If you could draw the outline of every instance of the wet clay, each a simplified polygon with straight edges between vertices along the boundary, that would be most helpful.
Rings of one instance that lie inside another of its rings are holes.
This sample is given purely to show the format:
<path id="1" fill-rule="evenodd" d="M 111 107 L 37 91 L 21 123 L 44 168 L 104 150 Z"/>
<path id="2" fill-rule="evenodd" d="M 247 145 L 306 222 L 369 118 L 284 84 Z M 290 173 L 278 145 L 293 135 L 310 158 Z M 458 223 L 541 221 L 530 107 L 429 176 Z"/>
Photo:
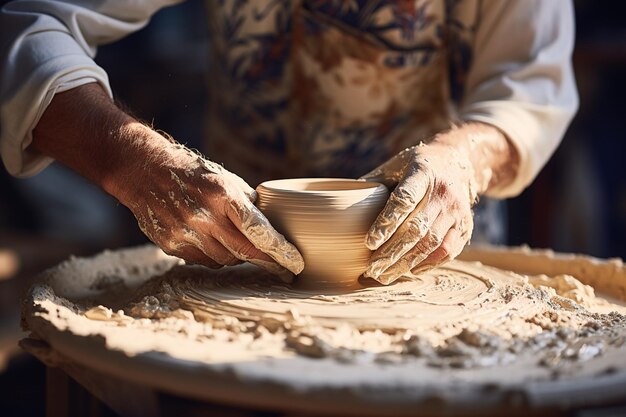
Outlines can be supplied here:
<path id="1" fill-rule="evenodd" d="M 34 333 L 49 325 L 86 337 L 102 336 L 108 348 L 132 355 L 153 351 L 162 352 L 173 358 L 190 360 L 206 364 L 266 363 L 280 359 L 299 357 L 370 367 L 368 372 L 380 367 L 406 372 L 407 363 L 424 368 L 475 369 L 475 375 L 493 375 L 480 369 L 516 368 L 516 375 L 498 374 L 495 379 L 531 379 L 547 375 L 597 372 L 618 366 L 614 358 L 626 356 L 626 308 L 619 302 L 612 303 L 596 295 L 593 288 L 568 275 L 526 276 L 474 262 L 452 261 L 443 267 L 415 276 L 404 277 L 389 287 L 363 280 L 358 289 L 322 293 L 290 286 L 254 265 L 244 265 L 216 270 L 184 265 L 176 258 L 169 257 L 152 247 L 106 253 L 90 260 L 74 259 L 47 273 L 44 284 L 34 287 L 24 315 Z M 297 369 L 284 376 L 275 368 L 263 370 L 265 378 L 295 378 Z M 623 270 L 610 278 L 625 282 L 626 274 Z M 312 383 L 301 376 L 297 384 Z"/>
<path id="2" fill-rule="evenodd" d="M 321 288 L 339 288 L 356 287 L 358 278 L 365 271 L 372 253 L 364 244 L 368 230 L 388 200 L 388 190 L 379 183 L 345 179 L 315 178 L 266 181 L 257 187 L 259 208 L 275 228 L 298 248 L 304 259 L 304 269 L 298 276 L 299 287 Z"/>

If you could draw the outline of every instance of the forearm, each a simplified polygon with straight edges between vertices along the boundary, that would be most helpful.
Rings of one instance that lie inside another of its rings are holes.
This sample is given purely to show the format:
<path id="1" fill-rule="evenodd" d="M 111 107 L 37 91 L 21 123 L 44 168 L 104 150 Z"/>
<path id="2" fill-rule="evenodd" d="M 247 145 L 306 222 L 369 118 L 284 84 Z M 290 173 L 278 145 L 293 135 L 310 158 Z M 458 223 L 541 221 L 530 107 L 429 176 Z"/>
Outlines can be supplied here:
<path id="1" fill-rule="evenodd" d="M 436 136 L 432 142 L 450 146 L 456 149 L 470 161 L 473 172 L 474 185 L 476 189 L 471 192 L 478 195 L 484 194 L 493 188 L 508 184 L 515 178 L 519 164 L 519 159 L 516 149 L 499 129 L 490 125 L 478 122 L 466 122 Z"/>
<path id="2" fill-rule="evenodd" d="M 571 61 L 571 55 L 574 45 L 575 19 L 571 0 L 555 1 L 529 0 L 525 1 L 501 0 L 481 2 L 476 11 L 478 18 L 475 29 L 467 32 L 465 41 L 455 43 L 458 49 L 471 44 L 471 54 L 452 52 L 451 56 L 472 56 L 469 70 L 463 69 L 464 61 L 452 62 L 452 66 L 461 65 L 458 69 L 465 73 L 463 96 L 459 103 L 458 116 L 461 120 L 482 123 L 499 128 L 514 146 L 518 154 L 516 174 L 509 182 L 500 186 L 489 186 L 485 194 L 498 198 L 509 198 L 520 194 L 534 179 L 557 148 L 576 110 L 578 101 Z M 515 33 L 515 39 L 511 39 L 511 33 Z"/>
<path id="3" fill-rule="evenodd" d="M 168 154 L 168 150 L 172 145 L 169 141 L 118 108 L 98 84 L 92 83 L 56 95 L 42 116 L 33 133 L 33 140 L 31 147 L 36 151 L 55 159 L 96 184 L 126 205 L 128 198 L 125 193 L 132 187 L 124 187 L 124 183 L 140 179 L 141 171 L 146 169 L 150 161 Z"/>
<path id="4" fill-rule="evenodd" d="M 180 257 L 189 262 L 214 267 L 249 261 L 279 275 L 301 272 L 304 266 L 302 257 L 296 248 L 274 229 L 254 205 L 254 190 L 238 177 L 223 168 L 143 125 L 117 107 L 97 84 L 88 84 L 55 96 L 35 129 L 32 146 L 34 150 L 52 157 L 98 185 L 116 198 L 133 212 L 142 231 L 166 253 Z"/>
<path id="5" fill-rule="evenodd" d="M 46 0 L 10 1 L 0 9 L 0 105 L 0 152 L 7 171 L 13 176 L 26 177 L 38 173 L 50 163 L 51 159 L 32 151 L 33 127 L 37 125 L 42 114 L 56 95 L 90 82 L 98 82 L 111 95 L 106 72 L 93 61 L 98 45 L 112 42 L 144 27 L 154 13 L 161 8 L 176 3 L 181 0 L 136 0 L 131 2 L 110 0 L 89 1 L 83 0 L 50 1 Z"/>

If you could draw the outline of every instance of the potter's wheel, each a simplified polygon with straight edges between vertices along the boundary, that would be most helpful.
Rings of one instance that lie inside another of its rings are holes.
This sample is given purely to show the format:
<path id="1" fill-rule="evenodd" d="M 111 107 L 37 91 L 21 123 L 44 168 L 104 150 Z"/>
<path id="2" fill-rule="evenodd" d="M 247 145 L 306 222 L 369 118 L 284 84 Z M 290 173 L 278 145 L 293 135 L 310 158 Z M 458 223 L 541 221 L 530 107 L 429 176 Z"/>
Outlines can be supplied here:
<path id="1" fill-rule="evenodd" d="M 213 271 L 179 265 L 179 261 L 150 246 L 105 253 L 91 259 L 73 259 L 45 273 L 26 299 L 24 318 L 33 335 L 46 341 L 56 354 L 56 363 L 73 362 L 102 373 L 186 397 L 261 409 L 358 415 L 403 414 L 462 411 L 541 410 L 563 407 L 572 408 L 625 401 L 626 388 L 626 319 L 610 310 L 625 311 L 618 301 L 615 305 L 594 297 L 590 289 L 576 281 L 538 277 L 531 286 L 526 277 L 471 262 L 452 262 L 447 268 L 427 276 L 407 278 L 390 287 L 365 287 L 354 292 L 321 294 L 284 286 L 251 265 Z M 581 267 L 577 278 L 613 292 L 608 295 L 623 299 L 626 282 L 626 270 L 621 263 L 576 258 Z M 544 269 L 552 275 L 576 262 L 542 254 Z M 502 263 L 504 252 L 465 252 L 465 258 L 475 260 L 495 256 Z M 610 286 L 596 276 L 612 273 Z M 527 250 L 513 259 L 537 257 Z"/>

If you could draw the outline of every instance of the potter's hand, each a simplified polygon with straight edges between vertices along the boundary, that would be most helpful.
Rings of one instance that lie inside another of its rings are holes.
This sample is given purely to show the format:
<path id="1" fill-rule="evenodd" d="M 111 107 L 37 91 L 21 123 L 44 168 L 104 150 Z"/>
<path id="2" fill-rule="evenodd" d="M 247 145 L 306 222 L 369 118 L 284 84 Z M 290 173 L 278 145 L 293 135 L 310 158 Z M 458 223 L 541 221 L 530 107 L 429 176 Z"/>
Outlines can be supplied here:
<path id="1" fill-rule="evenodd" d="M 437 265 L 458 255 L 471 236 L 473 221 L 471 208 L 476 196 L 473 184 L 473 170 L 468 158 L 456 149 L 448 145 L 433 143 L 408 148 L 364 177 L 381 181 L 389 186 L 397 185 L 391 194 L 387 203 L 368 233 L 366 240 L 367 247 L 375 251 L 372 255 L 365 276 L 375 279 L 386 285 L 414 268 Z"/>
<path id="2" fill-rule="evenodd" d="M 273 228 L 265 217 L 254 205 L 256 192 L 240 178 L 222 167 L 190 151 L 181 145 L 171 144 L 167 157 L 151 162 L 152 168 L 142 175 L 151 175 L 130 200 L 129 207 L 137 218 L 141 230 L 155 243 L 167 253 L 180 257 L 191 263 L 202 264 L 211 267 L 236 264 L 245 261 L 258 265 L 284 278 L 302 271 L 304 264 L 299 251 Z"/>
<path id="3" fill-rule="evenodd" d="M 273 228 L 268 221 L 254 205 L 255 193 L 242 179 L 163 136 L 131 117 L 116 106 L 97 83 L 84 85 L 56 95 L 44 113 L 33 133 L 32 150 L 56 159 L 101 187 L 131 209 L 144 233 L 167 253 L 181 257 L 189 262 L 215 267 L 249 261 L 284 277 L 288 272 L 299 273 L 303 268 L 303 260 L 298 250 Z"/>
<path id="4" fill-rule="evenodd" d="M 437 136 L 429 143 L 408 148 L 362 178 L 382 182 L 391 187 L 395 186 L 385 207 L 371 228 L 366 238 L 366 246 L 375 252 L 371 255 L 370 263 L 364 275 L 387 285 L 409 271 L 417 272 L 431 268 L 456 257 L 462 250 L 471 237 L 473 226 L 472 206 L 478 195 L 497 183 L 510 180 L 515 172 L 516 153 L 502 134 L 493 127 L 479 124 L 468 124 Z"/>

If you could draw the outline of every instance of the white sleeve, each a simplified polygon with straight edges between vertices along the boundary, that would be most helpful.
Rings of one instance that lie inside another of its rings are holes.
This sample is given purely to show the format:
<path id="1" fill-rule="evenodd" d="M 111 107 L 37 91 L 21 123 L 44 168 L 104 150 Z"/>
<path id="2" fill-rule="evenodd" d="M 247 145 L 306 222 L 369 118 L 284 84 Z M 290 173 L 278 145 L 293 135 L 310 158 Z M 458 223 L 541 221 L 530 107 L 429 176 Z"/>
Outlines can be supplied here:
<path id="1" fill-rule="evenodd" d="M 180 2 L 182 0 L 104 0 L 97 2 L 90 0 L 56 1 L 43 0 L 19 0 L 6 4 L 0 11 L 0 113 L 0 152 L 5 166 L 10 174 L 17 176 L 28 176 L 37 173 L 50 163 L 51 159 L 27 149 L 32 140 L 32 131 L 55 94 L 91 82 L 99 82 L 112 97 L 106 72 L 93 61 L 97 45 L 112 42 L 144 27 L 155 12 L 164 6 Z"/>
<path id="2" fill-rule="evenodd" d="M 496 126 L 506 134 L 518 151 L 520 163 L 516 178 L 509 184 L 489 191 L 488 196 L 502 198 L 518 195 L 531 183 L 558 146 L 579 104 L 571 61 L 574 38 L 574 24 L 573 7 L 570 0 L 487 0 L 482 2 L 473 48 L 473 60 L 465 83 L 465 97 L 460 107 L 460 115 L 463 120 L 484 122 Z"/>

